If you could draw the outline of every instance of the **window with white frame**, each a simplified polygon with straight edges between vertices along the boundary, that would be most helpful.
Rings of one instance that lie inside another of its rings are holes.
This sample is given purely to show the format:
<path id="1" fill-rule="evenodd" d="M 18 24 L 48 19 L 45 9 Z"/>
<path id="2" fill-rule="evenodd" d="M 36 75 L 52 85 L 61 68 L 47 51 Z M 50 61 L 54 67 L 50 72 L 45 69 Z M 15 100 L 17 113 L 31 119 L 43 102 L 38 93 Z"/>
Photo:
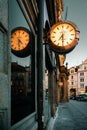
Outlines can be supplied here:
<path id="1" fill-rule="evenodd" d="M 80 76 L 84 76 L 84 72 L 82 72 L 81 71 Z"/>
<path id="2" fill-rule="evenodd" d="M 80 78 L 80 82 L 84 82 L 84 78 Z"/>
<path id="3" fill-rule="evenodd" d="M 80 88 L 84 88 L 84 84 L 80 84 Z"/>

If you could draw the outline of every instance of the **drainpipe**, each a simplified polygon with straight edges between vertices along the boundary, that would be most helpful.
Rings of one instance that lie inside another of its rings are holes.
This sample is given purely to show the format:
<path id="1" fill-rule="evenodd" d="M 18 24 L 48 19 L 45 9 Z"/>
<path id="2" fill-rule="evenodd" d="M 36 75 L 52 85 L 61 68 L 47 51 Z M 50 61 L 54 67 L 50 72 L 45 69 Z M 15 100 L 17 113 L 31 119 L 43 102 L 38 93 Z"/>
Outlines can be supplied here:
<path id="1" fill-rule="evenodd" d="M 43 119 L 42 121 L 43 113 L 43 48 L 42 37 L 44 22 L 44 0 L 37 0 L 38 7 L 39 11 L 38 18 L 38 25 L 37 40 L 37 105 L 38 119 L 38 130 L 43 130 Z"/>

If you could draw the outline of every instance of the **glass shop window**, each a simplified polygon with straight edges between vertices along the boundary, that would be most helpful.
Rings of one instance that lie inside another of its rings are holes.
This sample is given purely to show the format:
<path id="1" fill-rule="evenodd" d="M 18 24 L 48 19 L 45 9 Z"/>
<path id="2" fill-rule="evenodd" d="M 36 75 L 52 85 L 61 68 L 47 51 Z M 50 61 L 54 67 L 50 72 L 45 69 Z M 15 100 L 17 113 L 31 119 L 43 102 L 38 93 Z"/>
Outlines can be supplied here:
<path id="1" fill-rule="evenodd" d="M 19 31 L 16 32 L 12 35 L 11 33 L 11 50 L 13 46 L 15 51 L 12 51 L 11 54 L 11 60 L 12 58 L 11 65 L 11 125 L 13 125 L 21 120 L 27 116 L 28 116 L 35 111 L 35 85 L 33 81 L 34 81 L 34 61 L 34 56 L 33 58 L 34 49 L 32 52 L 32 48 L 35 48 L 33 47 L 29 48 L 29 47 L 23 50 L 26 50 L 21 53 L 21 50 L 22 47 L 25 47 L 26 44 L 29 39 L 28 35 L 25 31 L 25 30 L 21 32 L 20 30 L 19 27 L 23 27 L 22 29 L 26 28 L 30 33 L 31 31 L 27 22 L 17 2 L 18 1 L 14 1 L 10 0 L 10 5 L 9 9 L 10 15 L 10 28 L 11 32 L 17 28 L 19 29 Z M 29 54 L 25 55 L 25 53 L 30 51 L 31 49 L 31 51 Z M 34 37 L 33 39 L 33 46 L 34 44 Z M 23 46 L 23 41 L 25 43 Z M 17 53 L 14 52 L 17 50 Z M 20 52 L 21 54 L 20 56 Z"/>

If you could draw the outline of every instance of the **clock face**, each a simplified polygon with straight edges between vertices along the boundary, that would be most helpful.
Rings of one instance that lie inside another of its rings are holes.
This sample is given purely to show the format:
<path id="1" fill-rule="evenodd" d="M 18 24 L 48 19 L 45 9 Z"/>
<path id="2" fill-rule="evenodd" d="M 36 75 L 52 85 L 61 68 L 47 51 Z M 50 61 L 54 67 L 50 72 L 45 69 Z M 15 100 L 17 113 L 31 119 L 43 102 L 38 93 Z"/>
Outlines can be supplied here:
<path id="1" fill-rule="evenodd" d="M 77 29 L 75 25 L 69 22 L 58 22 L 57 24 L 53 25 L 50 31 L 50 33 L 49 37 L 51 46 L 55 49 L 60 49 L 60 51 L 63 50 L 61 51 L 65 50 L 69 50 L 68 49 L 70 50 L 72 46 L 73 48 L 76 44 L 78 40 L 77 35 Z"/>
<path id="2" fill-rule="evenodd" d="M 30 36 L 27 30 L 23 28 L 18 28 L 12 32 L 11 39 L 11 48 L 16 51 L 20 51 L 24 49 L 24 47 L 25 49 L 28 44 L 29 44 L 30 40 Z"/>
<path id="3" fill-rule="evenodd" d="M 59 25 L 54 28 L 51 32 L 50 38 L 52 42 L 56 45 L 61 46 L 65 46 L 71 43 L 75 38 L 75 27 L 74 29 L 71 25 L 63 23 Z"/>
<path id="4" fill-rule="evenodd" d="M 13 54 L 19 57 L 24 57 L 28 56 L 31 52 L 31 40 L 32 40 L 30 31 L 24 27 L 18 27 L 14 29 L 13 28 L 11 35 L 11 50 Z"/>

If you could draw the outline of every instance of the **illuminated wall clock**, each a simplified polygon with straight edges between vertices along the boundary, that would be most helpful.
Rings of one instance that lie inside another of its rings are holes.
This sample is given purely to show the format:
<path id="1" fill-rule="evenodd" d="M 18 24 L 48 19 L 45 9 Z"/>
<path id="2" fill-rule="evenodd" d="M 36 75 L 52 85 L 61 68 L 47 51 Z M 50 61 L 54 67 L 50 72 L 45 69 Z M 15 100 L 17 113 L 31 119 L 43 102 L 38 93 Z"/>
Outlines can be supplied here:
<path id="1" fill-rule="evenodd" d="M 53 25 L 50 30 L 48 35 L 49 43 L 50 45 L 53 50 L 59 53 L 67 53 L 74 49 L 74 48 L 78 42 L 79 38 L 80 31 L 79 30 L 75 24 L 69 21 L 63 21 L 59 22 Z"/>
<path id="2" fill-rule="evenodd" d="M 24 27 L 18 27 L 14 29 L 13 29 L 11 33 L 11 50 L 13 54 L 19 57 L 24 57 L 28 56 L 31 52 L 31 34 L 29 30 Z"/>

